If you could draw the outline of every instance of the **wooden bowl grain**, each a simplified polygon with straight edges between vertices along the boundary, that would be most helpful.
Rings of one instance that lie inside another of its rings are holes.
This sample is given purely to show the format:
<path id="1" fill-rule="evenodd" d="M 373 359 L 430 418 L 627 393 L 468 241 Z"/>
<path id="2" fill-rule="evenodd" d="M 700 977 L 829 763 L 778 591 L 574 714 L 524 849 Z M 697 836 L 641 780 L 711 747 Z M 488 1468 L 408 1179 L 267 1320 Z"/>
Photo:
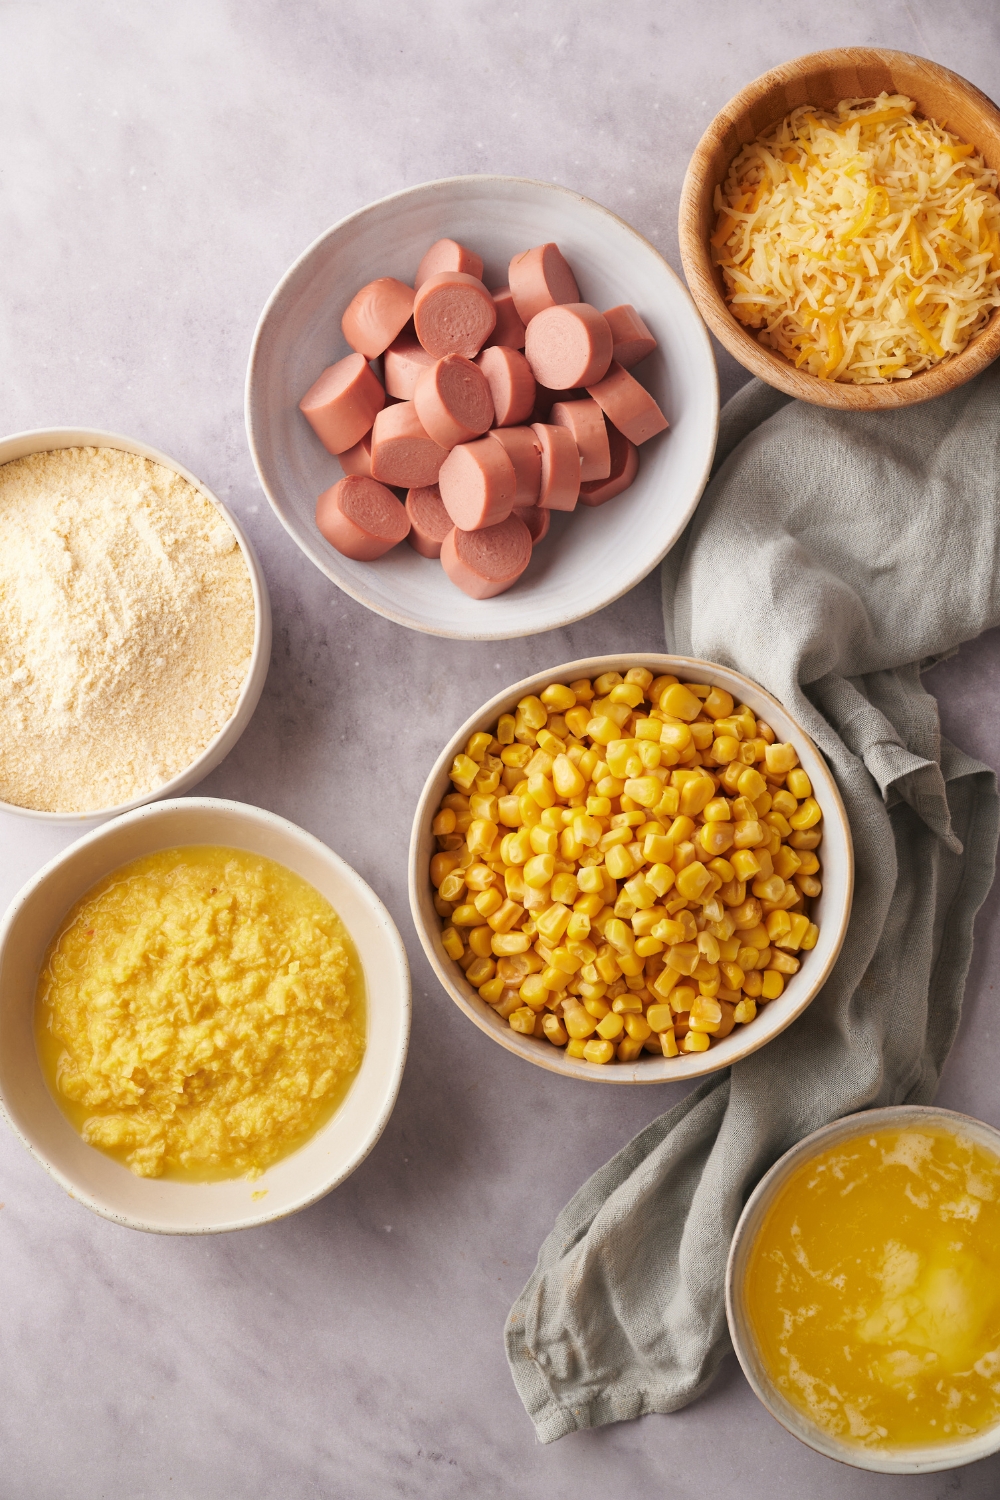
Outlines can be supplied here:
<path id="1" fill-rule="evenodd" d="M 1000 352 L 1000 309 L 995 310 L 985 328 L 959 353 L 908 379 L 870 386 L 828 381 L 796 368 L 784 356 L 766 347 L 733 316 L 724 298 L 721 271 L 713 264 L 709 240 L 715 224 L 714 194 L 741 148 L 800 105 L 810 103 L 830 110 L 842 99 L 875 97 L 882 91 L 905 93 L 915 101 L 919 113 L 948 127 L 964 141 L 975 145 L 989 166 L 1000 171 L 1000 111 L 990 99 L 962 77 L 927 59 L 891 50 L 858 47 L 828 50 L 796 58 L 766 73 L 738 93 L 712 121 L 691 158 L 682 189 L 679 212 L 680 249 L 686 277 L 695 302 L 712 331 L 741 364 L 759 378 L 801 400 L 826 407 L 866 411 L 901 407 L 929 400 L 963 384 L 984 369 Z"/>

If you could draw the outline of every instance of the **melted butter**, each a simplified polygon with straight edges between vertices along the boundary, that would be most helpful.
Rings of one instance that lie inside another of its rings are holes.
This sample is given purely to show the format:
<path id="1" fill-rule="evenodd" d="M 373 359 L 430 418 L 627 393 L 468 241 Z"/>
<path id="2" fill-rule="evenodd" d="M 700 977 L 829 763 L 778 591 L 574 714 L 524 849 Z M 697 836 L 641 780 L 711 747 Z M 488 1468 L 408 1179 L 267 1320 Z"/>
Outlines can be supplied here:
<path id="1" fill-rule="evenodd" d="M 842 1143 L 796 1169 L 764 1218 L 749 1257 L 745 1286 L 747 1312 L 763 1363 L 783 1395 L 828 1435 L 871 1448 L 913 1447 L 954 1441 L 1000 1422 L 1000 1158 L 966 1138 L 936 1126 L 876 1131 Z"/>

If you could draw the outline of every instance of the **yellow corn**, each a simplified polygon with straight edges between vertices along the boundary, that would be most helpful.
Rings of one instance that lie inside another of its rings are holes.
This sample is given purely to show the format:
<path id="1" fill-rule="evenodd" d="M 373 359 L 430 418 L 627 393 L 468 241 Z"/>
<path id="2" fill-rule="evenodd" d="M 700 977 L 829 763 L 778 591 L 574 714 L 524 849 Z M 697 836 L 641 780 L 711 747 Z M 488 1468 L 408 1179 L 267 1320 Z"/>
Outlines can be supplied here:
<path id="1" fill-rule="evenodd" d="M 743 849 L 734 854 L 730 861 L 732 865 L 738 880 L 744 882 L 759 874 L 761 870 L 761 865 L 756 855 L 748 849 Z"/>
<path id="2" fill-rule="evenodd" d="M 442 934 L 442 943 L 449 956 L 456 961 L 461 958 L 465 950 L 464 944 L 461 935 L 453 928 L 446 928 Z"/>
<path id="3" fill-rule="evenodd" d="M 701 700 L 685 686 L 677 682 L 664 689 L 658 705 L 662 712 L 674 718 L 687 722 L 696 719 L 701 712 L 702 704 Z"/>
<path id="4" fill-rule="evenodd" d="M 737 1024 L 746 1024 L 756 1017 L 756 1004 L 752 998 L 744 998 L 738 1002 L 734 1008 L 734 1019 Z"/>
<path id="5" fill-rule="evenodd" d="M 582 1039 L 571 1037 L 566 1048 L 567 1055 L 576 1058 L 584 1058 L 586 1042 Z"/>
<path id="6" fill-rule="evenodd" d="M 589 1037 L 596 1031 L 598 1022 L 583 1005 L 575 1003 L 571 1005 L 567 1003 L 564 1007 L 563 1023 L 571 1039 L 581 1039 Z"/>
<path id="7" fill-rule="evenodd" d="M 491 942 L 494 955 L 503 956 L 527 952 L 531 943 L 530 937 L 521 932 L 511 932 L 501 933 L 495 932 Z"/>
<path id="8" fill-rule="evenodd" d="M 480 768 L 477 762 L 466 755 L 461 754 L 455 757 L 450 773 L 450 779 L 464 791 L 468 791 L 478 775 Z"/>
<path id="9" fill-rule="evenodd" d="M 626 1014 L 623 1019 L 624 1029 L 633 1040 L 643 1042 L 651 1035 L 652 1028 L 647 1019 L 642 1014 Z"/>
<path id="10" fill-rule="evenodd" d="M 812 795 L 812 784 L 806 772 L 799 767 L 788 772 L 786 779 L 786 784 L 789 792 L 797 799 L 802 800 Z M 794 807 L 790 811 L 795 811 Z"/>
<path id="11" fill-rule="evenodd" d="M 565 1047 L 569 1039 L 568 1033 L 559 1018 L 555 1015 L 550 1013 L 542 1017 L 542 1026 L 543 1034 L 549 1042 L 558 1047 Z"/>
<path id="12" fill-rule="evenodd" d="M 688 1053 L 702 1052 L 708 1050 L 711 1040 L 709 1035 L 703 1032 L 689 1030 L 683 1038 L 680 1044 L 681 1050 Z"/>
<path id="13" fill-rule="evenodd" d="M 763 777 L 752 766 L 741 771 L 736 784 L 740 794 L 753 800 L 759 797 L 767 791 L 767 785 Z"/>
<path id="14" fill-rule="evenodd" d="M 692 1004 L 690 1012 L 690 1026 L 692 1030 L 712 1034 L 720 1029 L 723 1014 L 721 1005 L 718 1000 L 700 995 Z"/>
<path id="15" fill-rule="evenodd" d="M 602 1065 L 610 1063 L 615 1054 L 613 1043 L 602 1039 L 592 1039 L 585 1044 L 583 1052 L 584 1059 L 593 1064 Z"/>
<path id="16" fill-rule="evenodd" d="M 613 1041 L 620 1036 L 624 1028 L 622 1016 L 610 1010 L 599 1022 L 597 1026 L 597 1034 L 604 1040 Z"/>
<path id="17" fill-rule="evenodd" d="M 498 976 L 479 986 L 479 995 L 489 1004 L 494 1004 L 499 1001 L 505 987 L 505 981 Z"/>
<path id="18" fill-rule="evenodd" d="M 488 958 L 492 953 L 492 940 L 493 932 L 488 924 L 472 927 L 468 934 L 468 944 L 474 954 L 479 958 Z"/>
<path id="19" fill-rule="evenodd" d="M 806 798 L 789 818 L 790 825 L 796 831 L 802 831 L 811 829 L 822 819 L 822 812 L 816 800 L 811 796 Z"/>
<path id="20" fill-rule="evenodd" d="M 784 985 L 784 976 L 775 969 L 766 969 L 762 976 L 762 985 L 761 996 L 766 1000 L 777 999 L 783 993 Z"/>
<path id="21" fill-rule="evenodd" d="M 495 887 L 479 892 L 473 903 L 482 917 L 489 917 L 502 907 L 504 899 Z"/>

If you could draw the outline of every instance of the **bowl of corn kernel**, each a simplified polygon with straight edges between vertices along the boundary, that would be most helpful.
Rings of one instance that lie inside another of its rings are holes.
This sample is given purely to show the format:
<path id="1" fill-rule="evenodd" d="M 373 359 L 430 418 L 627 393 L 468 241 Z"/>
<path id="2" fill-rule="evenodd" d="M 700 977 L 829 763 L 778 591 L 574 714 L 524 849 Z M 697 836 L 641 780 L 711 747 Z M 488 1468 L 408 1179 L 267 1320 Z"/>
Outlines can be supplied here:
<path id="1" fill-rule="evenodd" d="M 543 1067 L 573 1077 L 619 1083 L 652 1083 L 704 1075 L 753 1052 L 790 1024 L 821 988 L 840 950 L 850 912 L 853 884 L 853 844 L 839 792 L 820 753 L 778 701 L 731 669 L 692 659 L 662 655 L 616 655 L 572 662 L 532 676 L 497 695 L 456 732 L 430 773 L 416 812 L 410 848 L 410 905 L 424 949 L 441 983 L 465 1014 L 504 1047 Z"/>

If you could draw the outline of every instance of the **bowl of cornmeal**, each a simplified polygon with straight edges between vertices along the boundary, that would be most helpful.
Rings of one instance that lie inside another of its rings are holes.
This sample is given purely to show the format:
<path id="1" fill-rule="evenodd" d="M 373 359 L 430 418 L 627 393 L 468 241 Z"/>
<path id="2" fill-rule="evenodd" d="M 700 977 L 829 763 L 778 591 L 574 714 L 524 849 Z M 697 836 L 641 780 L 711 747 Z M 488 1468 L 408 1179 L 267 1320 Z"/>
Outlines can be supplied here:
<path id="1" fill-rule="evenodd" d="M 374 1147 L 392 1111 L 405 1062 L 410 1022 L 410 981 L 405 950 L 387 909 L 356 872 L 314 836 L 265 810 L 214 798 L 158 801 L 114 819 L 76 841 L 27 883 L 0 923 L 0 1109 L 21 1141 L 70 1195 L 103 1216 L 128 1227 L 163 1233 L 208 1233 L 259 1225 L 305 1208 L 343 1181 Z"/>
<path id="2" fill-rule="evenodd" d="M 131 438 L 88 429 L 56 428 L 20 433 L 0 443 L 0 808 L 55 822 L 96 820 L 190 789 L 224 758 L 249 722 L 263 687 L 270 657 L 271 619 L 266 583 L 251 545 L 230 512 L 198 479 L 163 453 Z"/>

